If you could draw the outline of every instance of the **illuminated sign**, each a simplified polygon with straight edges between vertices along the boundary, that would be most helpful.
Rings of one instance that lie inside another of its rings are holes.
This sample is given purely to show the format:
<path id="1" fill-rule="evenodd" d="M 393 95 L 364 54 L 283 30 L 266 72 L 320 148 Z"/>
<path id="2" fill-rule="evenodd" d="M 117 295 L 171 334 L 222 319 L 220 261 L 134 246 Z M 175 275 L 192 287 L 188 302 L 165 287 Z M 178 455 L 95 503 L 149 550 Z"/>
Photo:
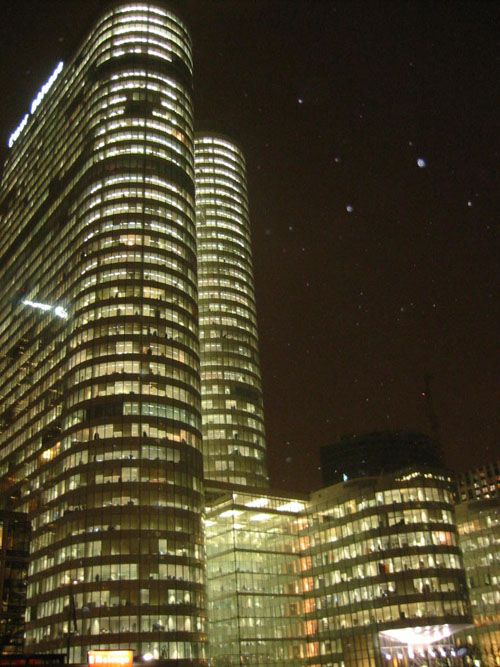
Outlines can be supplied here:
<path id="1" fill-rule="evenodd" d="M 98 665 L 102 667 L 133 667 L 133 651 L 129 650 L 90 650 L 88 653 L 88 666 Z"/>
<path id="2" fill-rule="evenodd" d="M 52 306 L 52 305 L 39 302 L 35 302 L 28 300 L 23 300 L 22 304 L 33 308 L 47 312 L 48 311 L 53 311 L 56 316 L 62 319 L 68 319 L 68 312 L 61 306 Z"/>
<path id="3" fill-rule="evenodd" d="M 57 78 L 63 67 L 63 63 L 64 62 L 60 61 L 51 75 L 45 84 L 44 84 L 35 98 L 32 102 L 30 110 L 31 114 L 33 114 L 40 104 L 46 94 L 50 89 Z"/>
<path id="4" fill-rule="evenodd" d="M 0 655 L 0 667 L 62 667 L 64 664 L 64 660 L 65 656 L 62 654 L 10 654 Z"/>
<path id="5" fill-rule="evenodd" d="M 30 117 L 36 110 L 49 90 L 52 86 L 63 68 L 63 62 L 60 61 L 46 83 L 41 88 L 37 95 L 31 103 L 30 112 L 25 115 L 15 130 L 10 136 L 8 140 L 9 149 L 13 145 L 18 138 L 25 127 Z"/>
<path id="6" fill-rule="evenodd" d="M 442 625 L 437 625 L 418 627 L 410 627 L 395 629 L 381 631 L 379 634 L 384 637 L 401 645 L 429 647 L 432 644 L 447 638 L 455 633 L 466 629 L 471 626 L 464 624 L 455 624 L 453 625 L 446 624 Z"/>
<path id="7" fill-rule="evenodd" d="M 18 126 L 15 131 L 11 134 L 9 138 L 8 143 L 9 148 L 12 146 L 19 136 L 23 130 L 27 123 L 29 118 L 29 114 L 26 114 L 23 118 Z"/>

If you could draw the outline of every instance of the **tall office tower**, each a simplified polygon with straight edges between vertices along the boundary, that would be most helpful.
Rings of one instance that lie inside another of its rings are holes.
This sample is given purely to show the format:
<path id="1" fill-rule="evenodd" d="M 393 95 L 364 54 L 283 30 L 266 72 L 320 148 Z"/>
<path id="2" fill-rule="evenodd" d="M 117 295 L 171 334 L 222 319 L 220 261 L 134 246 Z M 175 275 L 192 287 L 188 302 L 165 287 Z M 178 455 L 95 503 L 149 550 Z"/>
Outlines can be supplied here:
<path id="1" fill-rule="evenodd" d="M 0 346 L 1 446 L 1 474 L 17 509 L 29 512 L 33 529 L 28 586 L 27 651 L 69 653 L 70 663 L 82 662 L 89 648 L 123 648 L 173 664 L 204 664 L 204 595 L 201 517 L 203 505 L 197 313 L 190 38 L 182 21 L 164 8 L 140 1 L 117 5 L 100 19 L 73 60 L 66 66 L 59 65 L 10 139 L 11 150 L 4 171 L 1 195 L 0 273 L 1 277 Z"/>
<path id="2" fill-rule="evenodd" d="M 224 136 L 212 134 L 199 134 L 195 141 L 196 216 L 197 226 L 200 329 L 200 342 L 204 462 L 205 478 L 211 481 L 263 487 L 268 486 L 262 396 L 258 351 L 258 345 L 246 179 L 245 160 L 239 148 Z"/>

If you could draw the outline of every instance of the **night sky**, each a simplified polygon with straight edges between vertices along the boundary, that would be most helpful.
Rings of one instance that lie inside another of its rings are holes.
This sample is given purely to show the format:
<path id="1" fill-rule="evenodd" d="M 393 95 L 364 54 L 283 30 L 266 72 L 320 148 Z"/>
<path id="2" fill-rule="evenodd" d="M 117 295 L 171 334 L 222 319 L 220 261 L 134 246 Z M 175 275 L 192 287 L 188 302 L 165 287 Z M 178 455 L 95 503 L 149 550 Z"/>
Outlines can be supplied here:
<path id="1" fill-rule="evenodd" d="M 256 0 L 188 0 L 179 3 L 193 35 L 195 63 L 195 112 L 199 128 L 224 131 L 242 144 L 247 158 L 254 250 L 254 259 L 270 468 L 275 487 L 305 491 L 320 486 L 319 447 L 347 434 L 389 429 L 430 430 L 423 395 L 425 374 L 432 375 L 432 392 L 447 463 L 459 471 L 492 460 L 498 453 L 497 387 L 498 367 L 498 242 L 494 200 L 498 103 L 496 34 L 500 4 L 491 2 Z M 107 3 L 96 0 L 2 0 L 0 126 L 3 146 L 59 60 L 68 60 Z"/>

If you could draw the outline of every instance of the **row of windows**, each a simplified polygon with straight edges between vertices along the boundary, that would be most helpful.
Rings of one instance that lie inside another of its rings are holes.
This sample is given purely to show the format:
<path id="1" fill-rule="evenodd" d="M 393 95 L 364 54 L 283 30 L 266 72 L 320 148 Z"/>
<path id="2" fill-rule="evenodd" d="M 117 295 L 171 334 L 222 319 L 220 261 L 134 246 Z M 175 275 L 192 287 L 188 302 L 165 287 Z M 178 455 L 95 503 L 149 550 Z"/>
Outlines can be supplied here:
<path id="1" fill-rule="evenodd" d="M 313 585 L 317 588 L 333 585 L 342 586 L 346 582 L 362 580 L 368 577 L 377 577 L 382 576 L 388 579 L 395 574 L 413 571 L 417 572 L 423 569 L 461 569 L 461 563 L 457 554 L 439 551 L 433 553 L 406 554 L 401 556 L 386 557 L 382 560 L 369 561 L 361 564 L 354 564 L 348 559 L 337 561 L 335 569 L 328 569 L 315 573 Z"/>
<path id="2" fill-rule="evenodd" d="M 176 16 L 150 6 L 133 6 L 119 8 L 110 15 L 101 21 L 93 34 L 91 44 L 94 51 L 98 49 L 103 42 L 120 35 L 125 35 L 135 30 L 147 35 L 151 33 L 163 38 L 160 43 L 167 46 L 181 58 L 191 65 L 191 52 L 189 35 L 183 25 Z M 145 13 L 140 13 L 141 9 Z M 157 14 L 156 18 L 153 13 Z"/>
<path id="3" fill-rule="evenodd" d="M 140 643 L 128 641 L 122 642 L 114 642 L 114 647 L 118 650 L 131 650 L 136 655 L 146 654 L 150 653 L 154 659 L 166 659 L 175 661 L 184 660 L 205 660 L 206 654 L 206 646 L 204 642 L 172 641 L 148 641 L 142 638 Z M 71 664 L 83 664 L 87 659 L 87 646 L 74 646 L 78 641 L 78 637 L 73 639 L 69 654 L 69 660 Z M 99 642 L 97 636 L 92 643 L 93 649 L 100 650 L 109 650 L 109 640 Z M 67 632 L 67 621 L 63 625 L 63 632 Z"/>
<path id="4" fill-rule="evenodd" d="M 178 256 L 186 261 L 191 262 L 194 255 L 192 248 L 186 248 L 186 243 L 172 240 L 166 233 L 169 229 L 165 227 L 163 235 L 153 236 L 149 234 L 132 234 L 124 233 L 118 234 L 115 228 L 113 235 L 106 236 L 102 235 L 96 241 L 85 243 L 85 255 L 89 255 L 92 253 L 99 253 L 101 258 L 106 256 L 106 252 L 98 252 L 120 248 L 137 246 L 146 250 L 156 248 L 161 249 Z"/>
<path id="5" fill-rule="evenodd" d="M 67 586 L 74 581 L 81 583 L 96 583 L 120 581 L 127 582 L 137 582 L 137 586 L 146 587 L 149 580 L 170 580 L 174 588 L 185 583 L 203 584 L 204 574 L 202 567 L 196 567 L 163 563 L 151 563 L 150 561 L 147 569 L 144 563 L 119 563 L 107 565 L 97 565 L 77 568 L 67 572 L 62 571 L 56 574 L 42 573 L 42 578 L 38 578 L 39 590 L 32 594 L 28 593 L 30 598 L 37 594 L 58 593 L 58 589 L 63 586 Z M 139 570 L 144 574 L 139 578 Z M 37 581 L 33 577 L 33 582 Z"/>
<path id="6" fill-rule="evenodd" d="M 79 636 L 89 635 L 135 633 L 140 632 L 172 633 L 179 632 L 204 632 L 204 621 L 198 616 L 187 616 L 179 613 L 174 616 L 162 616 L 158 614 L 143 614 L 139 615 L 121 615 L 117 617 L 84 618 L 79 624 Z M 33 635 L 40 640 L 61 638 L 65 635 L 64 628 L 65 623 L 61 622 L 52 624 L 49 631 L 41 626 Z"/>
<path id="7" fill-rule="evenodd" d="M 329 549 L 312 555 L 312 561 L 315 566 L 332 564 L 336 563 L 340 553 L 345 558 L 352 558 L 384 552 L 388 550 L 398 549 L 419 548 L 427 546 L 456 546 L 456 534 L 449 531 L 416 530 L 395 534 L 381 538 L 361 539 L 354 529 L 351 538 L 351 544 L 340 549 Z M 328 544 L 328 533 L 322 535 L 327 541 L 324 545 Z"/>
<path id="8" fill-rule="evenodd" d="M 175 533 L 176 540 L 183 540 L 187 543 L 192 542 L 201 545 L 202 541 L 201 527 L 198 516 L 188 518 L 186 512 L 172 508 L 168 513 L 163 509 L 154 511 L 151 507 L 147 513 L 138 511 L 104 513 L 96 511 L 91 513 L 86 517 L 82 514 L 69 514 L 66 522 L 53 526 L 48 530 L 39 530 L 32 541 L 34 552 L 44 549 L 52 550 L 53 545 L 68 539 L 68 533 L 74 540 L 92 538 L 101 535 L 113 540 L 115 535 L 125 535 L 127 531 L 132 531 L 136 544 L 141 534 L 146 541 L 151 536 L 164 533 Z M 41 580 L 33 583 L 33 594 L 41 594 Z"/>
<path id="9" fill-rule="evenodd" d="M 202 209 L 197 202 L 196 213 L 196 223 L 199 231 L 205 226 L 214 226 L 217 228 L 227 229 L 235 231 L 249 239 L 249 223 L 247 219 L 235 214 L 231 211 L 219 208 L 211 208 L 205 205 Z"/>
<path id="10" fill-rule="evenodd" d="M 180 241 L 195 253 L 195 244 L 194 237 L 191 233 L 192 221 L 187 215 L 172 208 L 167 208 L 150 205 L 147 201 L 143 202 L 132 201 L 119 204 L 101 206 L 98 211 L 78 215 L 78 221 L 71 225 L 76 233 L 83 231 L 85 235 L 82 241 L 87 242 L 96 236 L 113 234 L 115 239 L 131 230 L 142 232 L 150 229 L 157 234 L 159 238 L 163 236 L 171 236 Z"/>
<path id="11" fill-rule="evenodd" d="M 68 363 L 68 369 L 71 369 L 80 364 L 88 360 L 97 359 L 103 357 L 119 355 L 138 356 L 143 363 L 149 363 L 151 357 L 156 357 L 160 356 L 166 358 L 171 359 L 190 366 L 196 370 L 198 367 L 198 358 L 184 350 L 170 344 L 151 343 L 147 346 L 141 345 L 140 341 L 132 341 L 124 342 L 119 341 L 113 342 L 98 344 L 85 348 L 79 347 L 77 352 L 69 356 Z M 128 361 L 132 361 L 129 357 Z"/>
<path id="12" fill-rule="evenodd" d="M 183 364 L 178 367 L 170 364 L 153 361 L 139 361 L 117 360 L 98 364 L 91 365 L 83 368 L 79 368 L 67 376 L 67 383 L 71 386 L 75 384 L 79 384 L 87 380 L 94 380 L 108 376 L 127 374 L 146 377 L 153 376 L 168 377 L 180 381 L 187 385 L 197 385 L 196 369 L 190 370 L 188 366 Z M 118 378 L 109 378 L 113 380 Z"/>
<path id="13" fill-rule="evenodd" d="M 428 602 L 404 603 L 396 605 L 390 605 L 371 610 L 358 611 L 351 614 L 339 614 L 325 619 L 318 624 L 318 629 L 320 633 L 327 631 L 337 631 L 358 626 L 388 623 L 409 619 L 423 619 L 436 617 L 463 616 L 467 613 L 464 603 L 458 600 L 434 600 Z"/>
<path id="14" fill-rule="evenodd" d="M 175 385 L 173 379 L 169 377 L 168 382 L 149 382 L 143 383 L 139 381 L 129 380 L 117 381 L 95 384 L 73 391 L 66 396 L 65 403 L 66 407 L 69 408 L 83 401 L 98 397 L 111 396 L 119 396 L 135 394 L 145 397 L 150 396 L 157 396 L 177 400 L 191 405 L 195 407 L 199 407 L 199 399 L 197 394 L 191 389 L 186 389 Z"/>
<path id="15" fill-rule="evenodd" d="M 162 508 L 190 510 L 195 506 L 196 502 L 195 494 L 184 486 L 166 485 L 161 488 L 152 484 L 134 484 L 129 483 L 125 487 L 133 487 L 129 492 L 120 490 L 121 484 L 85 489 L 80 494 L 70 493 L 62 496 L 52 503 L 52 507 L 38 514 L 32 521 L 32 526 L 35 531 L 51 523 L 67 518 L 69 513 L 76 512 L 80 514 L 106 514 L 108 509 L 116 509 L 125 508 L 128 512 L 134 507 L 150 511 L 161 511 Z M 81 504 L 75 504 L 79 499 Z"/>
<path id="16" fill-rule="evenodd" d="M 208 138 L 208 141 L 195 135 L 195 144 L 196 166 L 197 169 L 202 167 L 209 168 L 213 165 L 215 167 L 225 167 L 233 173 L 237 173 L 240 177 L 244 177 L 246 172 L 243 157 L 234 147 L 226 142 L 223 145 L 220 140 Z M 213 144 L 211 147 L 209 143 Z"/>
<path id="17" fill-rule="evenodd" d="M 241 186 L 234 185 L 231 181 L 227 181 L 213 176 L 207 177 L 200 176 L 196 170 L 196 195 L 200 206 L 205 204 L 206 198 L 214 197 L 216 201 L 221 197 L 223 198 L 221 203 L 225 205 L 228 200 L 235 203 L 240 208 L 236 209 L 231 205 L 229 206 L 234 210 L 238 210 L 243 214 L 248 214 L 248 206 L 246 197 Z"/>
<path id="18" fill-rule="evenodd" d="M 125 437 L 136 438 L 141 437 L 146 438 L 161 439 L 174 442 L 185 443 L 191 446 L 199 446 L 199 437 L 195 434 L 185 428 L 170 426 L 170 428 L 163 427 L 149 423 L 144 420 L 142 424 L 136 423 L 121 423 L 98 425 L 91 428 L 87 428 L 72 430 L 71 436 L 67 438 L 63 441 L 63 448 L 69 449 L 80 443 L 88 443 L 93 442 L 95 446 L 97 440 L 106 439 L 116 439 Z M 115 451 L 114 455 L 116 459 L 128 457 L 134 453 L 127 451 L 125 445 L 121 443 L 120 451 Z"/>
<path id="19" fill-rule="evenodd" d="M 414 509 L 402 509 L 394 511 L 380 512 L 374 515 L 365 516 L 361 519 L 346 523 L 332 522 L 332 527 L 326 528 L 322 525 L 320 530 L 316 530 L 311 537 L 311 545 L 322 544 L 339 540 L 350 540 L 356 535 L 358 544 L 360 543 L 359 536 L 373 531 L 382 532 L 388 528 L 418 523 L 428 524 L 439 523 L 453 525 L 453 516 L 450 510 L 436 507 L 423 507 Z M 379 547 L 380 541 L 375 538 L 365 543 L 372 552 Z M 389 507 L 394 508 L 394 504 Z M 368 535 L 364 535 L 367 540 Z"/>
<path id="20" fill-rule="evenodd" d="M 220 410 L 234 410 L 247 412 L 257 414 L 262 418 L 262 410 L 254 403 L 247 402 L 240 399 L 220 399 L 215 397 L 208 400 L 203 400 L 201 404 L 203 410 L 209 410 L 213 409 Z M 211 394 L 217 396 L 219 392 L 211 385 L 210 388 L 205 388 L 205 395 Z M 229 393 L 230 389 L 228 386 L 228 392 L 224 393 Z"/>
<path id="21" fill-rule="evenodd" d="M 192 349 L 196 349 L 196 342 L 192 333 L 183 329 L 181 325 L 163 320 L 159 322 L 156 320 L 153 326 L 144 325 L 142 321 L 115 321 L 108 324 L 87 324 L 85 328 L 77 331 L 73 337 L 69 347 L 70 349 L 77 348 L 84 343 L 94 340 L 106 340 L 111 342 L 115 337 L 123 341 L 123 335 L 132 336 L 141 336 L 144 343 L 145 339 L 149 339 L 152 345 L 158 338 L 175 341 Z"/>

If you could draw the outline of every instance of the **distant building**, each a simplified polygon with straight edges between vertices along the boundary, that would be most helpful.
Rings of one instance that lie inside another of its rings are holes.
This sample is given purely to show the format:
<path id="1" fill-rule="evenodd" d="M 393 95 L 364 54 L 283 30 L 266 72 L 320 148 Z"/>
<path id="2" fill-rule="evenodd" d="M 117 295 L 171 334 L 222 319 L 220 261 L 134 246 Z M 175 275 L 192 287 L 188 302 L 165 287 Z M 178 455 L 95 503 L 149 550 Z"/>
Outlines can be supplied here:
<path id="1" fill-rule="evenodd" d="M 397 471 L 412 465 L 436 467 L 443 467 L 440 449 L 437 443 L 426 435 L 417 432 L 407 431 L 388 431 L 341 437 L 339 442 L 322 447 L 320 452 L 323 483 L 327 486 L 352 479 L 369 476 L 377 476 Z"/>
<path id="2" fill-rule="evenodd" d="M 485 499 L 492 498 L 500 496 L 500 459 L 473 469 L 457 476 L 457 487 L 458 501 L 462 502 L 470 500 Z"/>
<path id="3" fill-rule="evenodd" d="M 469 591 L 474 628 L 467 632 L 464 640 L 484 666 L 492 667 L 500 665 L 500 495 L 493 498 L 463 502 L 456 506 L 456 517 L 459 536 L 459 542 L 462 552 Z"/>
<path id="4" fill-rule="evenodd" d="M 26 589 L 28 566 L 30 527 L 26 514 L 4 510 L 0 510 L 0 653 L 18 653 L 23 649 L 24 633 L 25 628 L 24 619 L 26 604 Z"/>

